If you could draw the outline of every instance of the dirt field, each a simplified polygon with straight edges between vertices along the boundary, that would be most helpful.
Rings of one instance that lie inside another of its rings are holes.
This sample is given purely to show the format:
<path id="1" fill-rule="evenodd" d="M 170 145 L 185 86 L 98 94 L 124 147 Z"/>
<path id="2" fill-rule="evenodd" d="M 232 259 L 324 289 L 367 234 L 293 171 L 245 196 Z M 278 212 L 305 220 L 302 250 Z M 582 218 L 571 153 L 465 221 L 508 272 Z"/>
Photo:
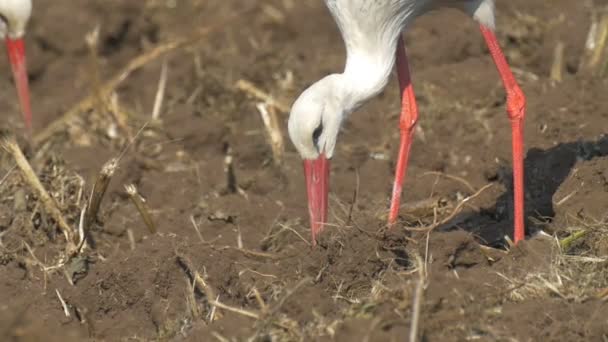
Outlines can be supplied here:
<path id="1" fill-rule="evenodd" d="M 0 158 L 0 335 L 4 341 L 66 340 L 279 341 L 404 341 L 410 334 L 414 312 L 419 312 L 418 333 L 424 341 L 606 341 L 608 337 L 608 82 L 605 53 L 596 72 L 587 67 L 586 40 L 594 15 L 607 1 L 535 0 L 498 1 L 499 38 L 529 100 L 526 124 L 526 213 L 529 238 L 512 249 L 505 238 L 512 230 L 510 129 L 502 86 L 475 23 L 456 11 L 439 11 L 419 19 L 405 35 L 420 109 L 420 120 L 405 188 L 401 221 L 392 232 L 384 229 L 398 139 L 399 93 L 394 79 L 382 95 L 351 117 L 344 127 L 332 166 L 330 224 L 316 249 L 310 247 L 303 174 L 300 159 L 287 139 L 283 164 L 276 166 L 257 105 L 261 100 L 235 86 L 244 79 L 288 107 L 301 90 L 326 74 L 342 70 L 345 52 L 335 26 L 322 1 L 89 0 L 37 0 L 27 40 L 35 126 L 33 142 L 26 140 L 6 59 L 0 58 L 0 125 L 14 134 L 33 168 L 75 235 L 81 216 L 102 166 L 113 157 L 121 156 L 96 218 L 83 228 L 88 237 L 84 247 L 67 260 L 65 237 L 34 191 L 27 186 L 12 156 L 4 150 Z M 181 45 L 167 55 L 167 84 L 159 120 L 151 120 L 164 58 L 150 59 L 109 91 L 104 85 L 136 57 L 209 27 L 197 43 Z M 151 233 L 126 190 L 133 183 L 145 201 L 157 233 Z M 565 44 L 561 82 L 551 71 L 558 42 Z M 97 27 L 99 33 L 94 55 L 84 38 Z M 287 113 L 277 110 L 285 140 Z M 455 212 L 460 203 L 487 185 L 491 185 Z M 57 124 L 63 114 L 72 110 L 73 115 Z M 430 234 L 416 228 L 436 226 Z"/>

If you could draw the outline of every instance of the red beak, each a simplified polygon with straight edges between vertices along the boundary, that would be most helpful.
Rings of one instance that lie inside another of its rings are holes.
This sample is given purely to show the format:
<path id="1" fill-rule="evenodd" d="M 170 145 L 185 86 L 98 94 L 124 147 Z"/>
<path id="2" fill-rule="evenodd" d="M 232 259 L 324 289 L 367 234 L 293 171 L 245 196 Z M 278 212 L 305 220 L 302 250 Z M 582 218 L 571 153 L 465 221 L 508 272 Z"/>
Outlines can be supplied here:
<path id="1" fill-rule="evenodd" d="M 15 82 L 22 111 L 22 113 L 28 133 L 31 133 L 32 121 L 28 81 L 26 63 L 24 44 L 22 39 L 15 39 L 7 38 L 6 42 L 9 60 L 12 68 L 13 75 Z"/>
<path id="2" fill-rule="evenodd" d="M 308 205 L 309 211 L 313 246 L 316 245 L 318 235 L 322 231 L 327 220 L 328 206 L 328 198 L 329 160 L 322 153 L 317 159 L 304 161 L 304 168 L 306 181 L 308 200 Z"/>

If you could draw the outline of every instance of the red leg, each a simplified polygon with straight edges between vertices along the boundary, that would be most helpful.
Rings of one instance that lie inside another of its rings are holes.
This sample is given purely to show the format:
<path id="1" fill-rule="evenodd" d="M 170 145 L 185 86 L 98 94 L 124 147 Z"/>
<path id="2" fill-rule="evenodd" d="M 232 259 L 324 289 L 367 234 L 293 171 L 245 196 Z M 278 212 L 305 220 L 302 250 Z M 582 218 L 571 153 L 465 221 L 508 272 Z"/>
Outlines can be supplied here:
<path id="1" fill-rule="evenodd" d="M 6 41 L 9 59 L 12 69 L 23 116 L 25 121 L 25 125 L 27 129 L 27 133 L 31 135 L 32 121 L 29 95 L 29 91 L 26 64 L 25 52 L 23 39 L 12 39 L 8 38 Z"/>
<path id="2" fill-rule="evenodd" d="M 495 64 L 502 79 L 507 95 L 507 109 L 508 115 L 511 121 L 512 129 L 513 166 L 514 188 L 514 240 L 516 243 L 524 239 L 525 232 L 524 223 L 524 167 L 523 144 L 523 123 L 525 115 L 525 111 L 526 101 L 523 92 L 517 83 L 503 54 L 493 31 L 487 27 L 481 25 L 481 30 Z"/>
<path id="3" fill-rule="evenodd" d="M 396 64 L 400 89 L 402 96 L 402 107 L 400 119 L 400 127 L 401 139 L 395 174 L 395 176 L 388 222 L 389 226 L 393 225 L 396 221 L 398 215 L 403 182 L 406 174 L 412 140 L 413 140 L 414 128 L 418 119 L 418 110 L 411 80 L 407 57 L 402 37 L 400 37 L 398 43 L 396 55 Z"/>

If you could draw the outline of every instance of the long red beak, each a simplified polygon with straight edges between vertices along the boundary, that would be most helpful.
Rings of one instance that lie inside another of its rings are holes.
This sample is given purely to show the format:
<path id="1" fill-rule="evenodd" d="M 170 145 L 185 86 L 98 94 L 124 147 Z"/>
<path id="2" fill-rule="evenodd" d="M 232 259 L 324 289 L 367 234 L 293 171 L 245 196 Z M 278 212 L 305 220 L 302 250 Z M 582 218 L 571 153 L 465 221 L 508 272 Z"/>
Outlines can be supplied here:
<path id="1" fill-rule="evenodd" d="M 31 133 L 32 121 L 32 117 L 30 103 L 29 89 L 27 73 L 24 43 L 22 39 L 13 39 L 7 38 L 6 42 L 9 60 L 12 68 L 13 75 L 15 82 L 22 111 L 22 113 L 28 133 Z"/>
<path id="2" fill-rule="evenodd" d="M 308 205 L 309 211 L 313 246 L 316 245 L 318 235 L 322 231 L 327 220 L 328 205 L 329 161 L 322 153 L 317 159 L 304 161 L 304 168 L 306 181 L 308 200 Z"/>

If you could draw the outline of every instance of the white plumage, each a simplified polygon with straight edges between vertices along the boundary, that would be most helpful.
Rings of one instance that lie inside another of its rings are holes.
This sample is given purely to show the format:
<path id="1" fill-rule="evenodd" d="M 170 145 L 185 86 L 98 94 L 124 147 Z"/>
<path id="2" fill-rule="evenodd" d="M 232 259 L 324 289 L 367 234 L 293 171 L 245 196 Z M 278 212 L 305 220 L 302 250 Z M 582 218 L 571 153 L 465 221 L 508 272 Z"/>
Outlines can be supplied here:
<path id="1" fill-rule="evenodd" d="M 495 32 L 494 0 L 325 0 L 341 32 L 347 51 L 347 57 L 344 72 L 328 75 L 305 90 L 293 104 L 288 124 L 289 134 L 293 143 L 304 160 L 313 243 L 323 228 L 327 218 L 327 203 L 329 184 L 329 159 L 333 156 L 340 127 L 344 119 L 385 87 L 395 64 L 402 96 L 402 109 L 399 125 L 401 135 L 388 220 L 389 227 L 397 221 L 403 182 L 406 172 L 416 123 L 418 119 L 418 110 L 401 33 L 417 17 L 431 10 L 446 7 L 460 9 L 480 23 L 480 29 L 501 77 L 507 94 L 507 112 L 512 124 L 514 185 L 514 241 L 519 241 L 524 238 L 523 191 L 523 121 L 525 114 L 525 97 L 517 83 L 500 48 Z"/>
<path id="2" fill-rule="evenodd" d="M 339 129 L 345 117 L 354 111 L 371 98 L 379 94 L 387 84 L 395 63 L 395 53 L 398 39 L 403 30 L 417 17 L 431 10 L 443 7 L 450 7 L 460 9 L 489 28 L 494 28 L 494 0 L 327 0 L 325 1 L 339 28 L 346 46 L 347 56 L 344 72 L 327 76 L 311 86 L 301 94 L 292 107 L 288 125 L 290 137 L 296 148 L 304 159 L 315 159 L 323 152 L 329 159 L 333 156 Z"/>
<path id="3" fill-rule="evenodd" d="M 31 14 L 32 8 L 31 0 L 0 0 L 0 39 L 4 39 L 8 37 L 13 39 L 22 37 L 24 35 L 26 26 Z"/>

